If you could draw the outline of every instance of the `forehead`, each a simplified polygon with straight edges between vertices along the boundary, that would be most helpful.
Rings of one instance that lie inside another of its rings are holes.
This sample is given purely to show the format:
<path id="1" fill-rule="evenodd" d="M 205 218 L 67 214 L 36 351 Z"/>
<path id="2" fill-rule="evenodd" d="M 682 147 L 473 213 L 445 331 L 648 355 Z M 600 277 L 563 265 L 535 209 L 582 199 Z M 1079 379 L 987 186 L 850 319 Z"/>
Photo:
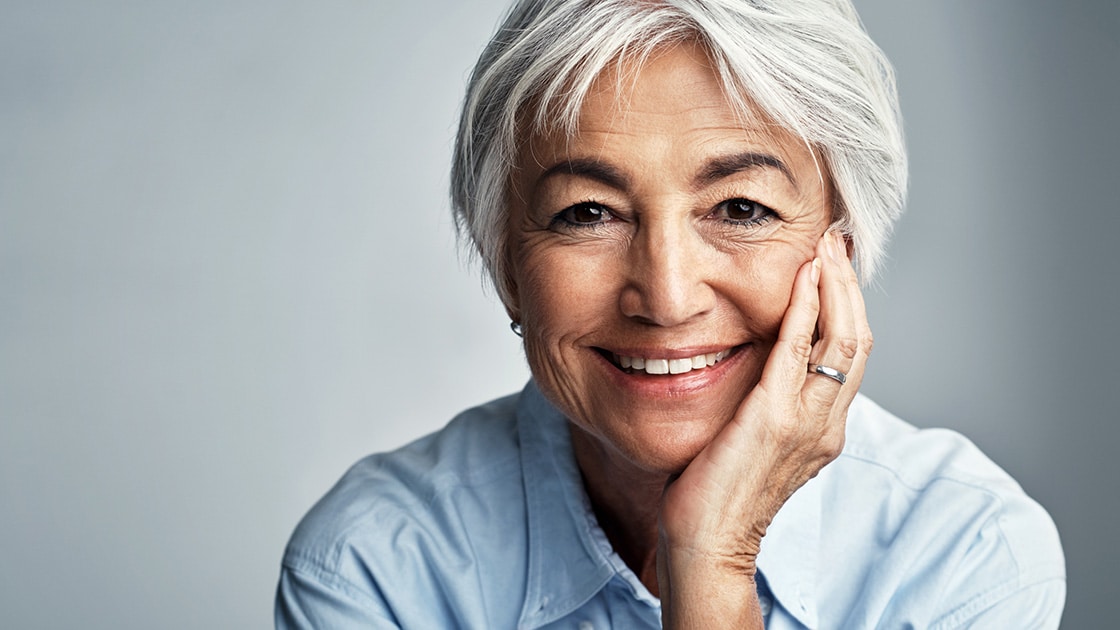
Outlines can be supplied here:
<path id="1" fill-rule="evenodd" d="M 590 85 L 570 126 L 555 122 L 565 117 L 554 111 L 536 130 L 529 133 L 519 156 L 518 170 L 533 171 L 565 159 L 610 159 L 619 152 L 632 161 L 635 155 L 673 153 L 678 157 L 701 159 L 705 153 L 748 149 L 776 155 L 793 170 L 808 170 L 807 176 L 819 180 L 818 159 L 805 142 L 773 122 L 745 99 L 737 108 L 705 51 L 696 44 L 680 44 L 654 52 L 645 59 L 616 62 L 607 66 Z"/>

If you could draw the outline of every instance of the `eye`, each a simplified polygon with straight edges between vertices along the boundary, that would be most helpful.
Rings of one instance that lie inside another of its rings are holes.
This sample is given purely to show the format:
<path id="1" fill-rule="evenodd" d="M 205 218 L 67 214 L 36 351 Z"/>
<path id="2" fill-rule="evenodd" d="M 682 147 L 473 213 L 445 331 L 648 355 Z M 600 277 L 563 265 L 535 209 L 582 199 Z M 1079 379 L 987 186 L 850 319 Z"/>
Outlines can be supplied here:
<path id="1" fill-rule="evenodd" d="M 755 226 L 764 224 L 772 217 L 776 216 L 775 212 L 766 206 L 754 201 L 740 198 L 723 201 L 712 211 L 711 216 L 717 218 L 734 225 Z"/>
<path id="2" fill-rule="evenodd" d="M 610 211 L 603 205 L 593 202 L 582 202 L 566 208 L 553 217 L 552 224 L 570 227 L 592 227 L 609 221 L 614 218 Z"/>

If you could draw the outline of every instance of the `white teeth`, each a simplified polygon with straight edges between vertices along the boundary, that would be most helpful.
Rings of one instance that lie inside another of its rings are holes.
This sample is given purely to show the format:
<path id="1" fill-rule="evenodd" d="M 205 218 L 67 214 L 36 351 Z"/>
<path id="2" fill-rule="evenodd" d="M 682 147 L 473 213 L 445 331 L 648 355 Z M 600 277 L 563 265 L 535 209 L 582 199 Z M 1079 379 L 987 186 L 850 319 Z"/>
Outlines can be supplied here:
<path id="1" fill-rule="evenodd" d="M 727 357 L 730 351 L 726 350 L 720 352 L 698 355 L 692 358 L 672 359 L 652 359 L 614 355 L 620 367 L 637 371 L 644 371 L 648 374 L 654 375 L 675 374 L 683 374 L 693 370 L 710 367 Z"/>
<path id="2" fill-rule="evenodd" d="M 684 359 L 675 359 L 669 360 L 668 364 L 669 372 L 672 374 L 679 374 L 691 371 L 692 367 L 692 361 L 689 357 Z"/>

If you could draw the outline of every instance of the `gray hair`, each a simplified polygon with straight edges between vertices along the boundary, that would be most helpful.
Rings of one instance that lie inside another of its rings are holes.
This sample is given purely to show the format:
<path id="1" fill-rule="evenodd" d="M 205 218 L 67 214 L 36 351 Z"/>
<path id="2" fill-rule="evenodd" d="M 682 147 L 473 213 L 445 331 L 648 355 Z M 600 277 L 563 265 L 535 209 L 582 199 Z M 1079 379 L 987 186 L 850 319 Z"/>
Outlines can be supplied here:
<path id="1" fill-rule="evenodd" d="M 521 144 L 535 134 L 560 129 L 575 133 L 581 104 L 595 79 L 615 60 L 644 60 L 658 47 L 689 41 L 703 46 L 710 56 L 730 102 L 745 121 L 757 117 L 752 108 L 800 138 L 819 153 L 834 187 L 833 223 L 851 238 L 861 279 L 868 282 L 882 261 L 886 241 L 905 200 L 907 163 L 892 67 L 865 32 L 849 0 L 521 0 L 514 6 L 482 54 L 472 73 L 462 111 L 451 176 L 451 198 L 460 235 L 466 232 L 506 305 L 512 296 L 506 247 L 508 191 Z"/>

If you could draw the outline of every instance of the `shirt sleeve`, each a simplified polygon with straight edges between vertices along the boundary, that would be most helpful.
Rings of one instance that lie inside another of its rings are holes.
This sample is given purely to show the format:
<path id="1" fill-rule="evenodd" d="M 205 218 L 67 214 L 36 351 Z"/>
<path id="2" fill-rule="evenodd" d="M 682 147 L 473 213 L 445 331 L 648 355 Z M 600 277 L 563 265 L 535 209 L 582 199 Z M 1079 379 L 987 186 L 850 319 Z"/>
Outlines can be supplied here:
<path id="1" fill-rule="evenodd" d="M 932 626 L 931 630 L 947 630 L 961 628 L 980 630 L 1000 630 L 1008 628 L 1027 628 L 1045 630 L 1059 628 L 1066 592 L 1065 579 L 1055 578 L 1018 589 L 991 603 L 979 599 Z"/>
<path id="2" fill-rule="evenodd" d="M 297 568 L 286 565 L 282 570 L 275 601 L 274 620 L 276 630 L 333 629 L 360 628 L 395 629 L 400 628 L 384 605 L 339 577 L 311 567 Z"/>

